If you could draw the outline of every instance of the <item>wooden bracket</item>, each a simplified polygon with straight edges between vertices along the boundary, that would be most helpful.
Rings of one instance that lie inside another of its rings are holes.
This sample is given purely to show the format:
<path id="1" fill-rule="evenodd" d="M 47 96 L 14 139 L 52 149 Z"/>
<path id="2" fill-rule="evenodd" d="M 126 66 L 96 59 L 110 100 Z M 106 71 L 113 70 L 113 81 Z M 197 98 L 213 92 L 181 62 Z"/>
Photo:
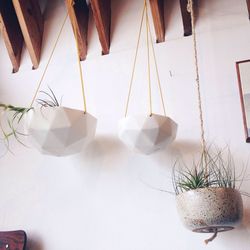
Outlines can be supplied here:
<path id="1" fill-rule="evenodd" d="M 184 31 L 184 36 L 188 36 L 192 35 L 192 29 L 191 20 L 191 16 L 187 9 L 188 1 L 189 0 L 180 0 L 180 4 L 182 16 Z"/>
<path id="2" fill-rule="evenodd" d="M 30 55 L 33 66 L 34 69 L 38 68 L 40 60 L 41 50 L 42 44 L 43 30 L 44 26 L 43 19 L 41 11 L 39 4 L 37 0 L 13 0 L 13 2 L 19 22 L 24 38 L 26 45 Z"/>
<path id="3" fill-rule="evenodd" d="M 20 66 L 21 56 L 23 44 L 23 38 L 22 34 L 14 8 L 12 2 L 13 1 L 0 1 L 0 29 L 10 58 L 13 68 L 13 73 L 17 72 L 18 71 Z"/>
<path id="4" fill-rule="evenodd" d="M 155 31 L 157 39 L 157 43 L 164 42 L 165 40 L 165 31 L 164 14 L 164 0 L 150 0 L 151 11 L 152 13 L 154 23 Z"/>
<path id="5" fill-rule="evenodd" d="M 246 0 L 247 4 L 248 12 L 249 20 L 250 18 L 250 0 Z"/>
<path id="6" fill-rule="evenodd" d="M 75 0 L 72 8 L 72 0 L 66 0 L 66 3 L 73 30 L 74 31 L 76 32 L 77 36 L 76 38 L 78 42 L 79 50 L 80 60 L 85 60 L 87 55 L 87 45 L 88 47 L 87 38 L 88 29 L 89 9 L 86 2 L 86 1 L 79 0 Z"/>
<path id="7" fill-rule="evenodd" d="M 98 33 L 100 42 L 102 47 L 102 51 L 103 55 L 109 54 L 110 44 L 110 37 L 111 17 L 111 0 L 90 0 L 90 3 L 93 14 L 94 19 Z"/>

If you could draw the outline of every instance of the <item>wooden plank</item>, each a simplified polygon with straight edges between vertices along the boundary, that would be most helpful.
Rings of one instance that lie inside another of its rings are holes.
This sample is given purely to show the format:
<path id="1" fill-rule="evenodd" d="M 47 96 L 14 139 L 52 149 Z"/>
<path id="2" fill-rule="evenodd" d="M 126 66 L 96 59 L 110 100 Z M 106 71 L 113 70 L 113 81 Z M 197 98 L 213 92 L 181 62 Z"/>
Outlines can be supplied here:
<path id="1" fill-rule="evenodd" d="M 23 38 L 21 30 L 18 21 L 12 2 L 13 1 L 0 1 L 0 29 L 10 58 L 13 68 L 13 73 L 17 72 L 18 71 L 20 66 L 21 56 L 23 44 Z"/>
<path id="2" fill-rule="evenodd" d="M 184 29 L 184 36 L 188 36 L 192 35 L 192 29 L 191 20 L 191 16 L 189 12 L 188 13 L 187 8 L 188 0 L 180 0 L 180 4 L 182 16 L 183 25 Z"/>
<path id="3" fill-rule="evenodd" d="M 103 55 L 105 55 L 109 53 L 110 45 L 110 36 L 111 16 L 111 1 L 109 0 L 90 0 L 90 3 L 93 14 L 94 19 L 98 33 L 100 42 L 102 47 L 102 51 Z"/>
<path id="4" fill-rule="evenodd" d="M 155 31 L 157 39 L 157 43 L 164 42 L 165 40 L 165 31 L 164 14 L 164 0 L 150 0 L 151 11 L 152 13 L 154 23 Z"/>
<path id="5" fill-rule="evenodd" d="M 250 20 L 250 0 L 246 0 L 247 4 L 248 12 L 249 18 Z"/>
<path id="6" fill-rule="evenodd" d="M 11 249 L 20 250 L 24 250 L 26 249 L 26 245 L 27 237 L 25 232 L 20 230 L 20 231 L 1 232 L 0 233 L 0 249 L 8 249 L 13 250 Z"/>
<path id="7" fill-rule="evenodd" d="M 44 26 L 43 19 L 41 11 L 39 4 L 37 0 L 13 0 L 13 2 L 20 25 L 24 38 L 26 45 L 30 55 L 33 66 L 33 69 L 38 68 L 40 60 L 41 50 L 42 44 L 43 28 Z"/>
<path id="8" fill-rule="evenodd" d="M 66 0 L 66 3 L 69 15 L 73 29 L 76 32 L 79 49 L 80 60 L 85 60 L 87 55 L 87 44 L 88 46 L 87 39 L 88 28 L 89 10 L 86 1 L 80 0 L 75 0 L 73 5 L 72 1 L 73 2 L 72 0 Z"/>

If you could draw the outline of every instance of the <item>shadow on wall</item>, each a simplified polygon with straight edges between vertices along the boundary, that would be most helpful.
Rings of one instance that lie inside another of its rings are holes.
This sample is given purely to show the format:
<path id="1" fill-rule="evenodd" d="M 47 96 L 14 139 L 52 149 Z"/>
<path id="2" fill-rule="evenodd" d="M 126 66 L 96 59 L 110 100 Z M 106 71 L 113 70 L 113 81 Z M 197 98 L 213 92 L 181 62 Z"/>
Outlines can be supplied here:
<path id="1" fill-rule="evenodd" d="M 175 162 L 179 159 L 184 159 L 187 157 L 192 157 L 199 152 L 200 152 L 201 148 L 200 144 L 196 141 L 182 140 L 177 140 L 172 144 L 168 146 L 165 150 L 160 151 L 154 155 L 154 159 L 160 166 L 164 166 L 164 168 L 168 168 L 167 169 L 172 171 L 172 168 Z"/>
<path id="2" fill-rule="evenodd" d="M 42 243 L 41 239 L 40 239 L 37 237 L 29 237 L 29 234 L 27 238 L 27 243 L 26 250 L 44 250 L 44 247 Z"/>
<path id="3" fill-rule="evenodd" d="M 96 165 L 96 163 L 99 163 L 107 161 L 110 163 L 105 165 L 114 165 L 118 162 L 120 161 L 122 155 L 123 155 L 125 147 L 124 146 L 117 137 L 113 136 L 101 136 L 97 135 L 94 140 L 94 141 L 89 144 L 83 151 L 80 155 L 80 158 L 85 161 L 90 161 L 88 162 L 92 165 Z"/>

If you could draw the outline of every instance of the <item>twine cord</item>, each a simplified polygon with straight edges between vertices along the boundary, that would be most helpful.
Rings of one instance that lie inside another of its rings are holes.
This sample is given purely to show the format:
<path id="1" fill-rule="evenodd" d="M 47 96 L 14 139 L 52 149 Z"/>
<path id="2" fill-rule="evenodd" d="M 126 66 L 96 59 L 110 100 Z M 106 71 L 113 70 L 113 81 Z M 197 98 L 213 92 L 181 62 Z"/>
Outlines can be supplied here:
<path id="1" fill-rule="evenodd" d="M 84 83 L 82 67 L 81 68 L 80 53 L 80 48 L 78 40 L 78 35 L 77 28 L 76 19 L 75 19 L 73 14 L 70 16 L 74 17 L 72 19 L 72 24 L 75 41 L 76 45 L 77 53 L 77 65 L 78 63 L 80 77 L 81 87 L 83 102 L 83 107 L 84 113 L 87 113 L 87 104 L 86 100 L 85 87 Z M 71 10 L 68 10 L 73 12 L 74 8 L 74 4 L 75 4 L 74 0 L 71 0 L 70 9 Z"/>
<path id="2" fill-rule="evenodd" d="M 150 54 L 149 37 L 149 25 L 148 14 L 148 10 L 147 1 L 145 0 L 146 12 L 146 34 L 147 50 L 147 59 L 148 75 L 148 84 L 149 106 L 149 116 L 152 116 L 152 92 L 151 75 L 150 58 Z"/>
<path id="3" fill-rule="evenodd" d="M 163 97 L 162 89 L 160 81 L 158 66 L 157 64 L 155 50 L 154 50 L 152 34 L 150 25 L 149 21 L 148 10 L 148 5 L 147 0 L 144 0 L 144 2 L 141 19 L 140 24 L 139 32 L 137 42 L 135 54 L 133 62 L 132 72 L 129 85 L 128 97 L 127 98 L 125 110 L 125 117 L 126 117 L 128 113 L 129 101 L 130 103 L 132 89 L 136 67 L 140 42 L 144 18 L 145 18 L 146 15 L 146 33 L 147 55 L 147 66 L 148 82 L 149 110 L 149 115 L 151 116 L 153 112 L 152 103 L 152 91 L 151 74 L 150 53 L 150 48 L 151 46 L 154 62 L 157 79 L 160 96 L 164 115 L 166 116 L 166 112 L 165 105 Z"/>
<path id="4" fill-rule="evenodd" d="M 194 11 L 193 0 L 188 0 L 188 4 L 187 8 L 191 15 L 191 20 L 192 30 L 193 36 L 192 34 L 193 39 L 194 59 L 195 63 L 196 83 L 198 99 L 199 116 L 200 122 L 201 137 L 202 147 L 203 153 L 206 149 L 205 135 L 204 124 L 203 114 L 202 105 L 201 93 L 200 82 L 199 68 L 198 59 L 198 55 L 197 42 L 195 24 L 195 16 Z"/>
<path id="5" fill-rule="evenodd" d="M 40 80 L 36 89 L 30 105 L 30 107 L 32 107 L 34 103 L 40 88 L 47 72 L 49 66 L 54 55 L 55 50 L 57 46 L 62 33 L 64 27 L 66 23 L 69 13 L 67 13 L 65 17 L 59 32 L 56 39 L 55 43 L 52 49 L 51 53 L 47 62 L 44 70 Z M 72 23 L 75 40 L 76 44 L 77 52 L 77 61 L 79 69 L 81 85 L 82 94 L 83 98 L 83 109 L 85 114 L 87 111 L 86 99 L 84 83 L 83 76 L 83 74 L 80 59 L 80 55 L 78 39 L 77 38 L 78 36 L 76 28 L 76 22 L 75 18 L 72 18 Z M 74 5 L 75 4 L 73 0 L 70 0 L 70 5 L 69 12 L 72 11 L 73 11 Z"/>
<path id="6" fill-rule="evenodd" d="M 131 95 L 132 87 L 134 79 L 135 72 L 137 59 L 138 55 L 139 48 L 141 36 L 143 23 L 144 18 L 145 14 L 145 10 L 146 8 L 145 1 L 144 3 L 140 25 L 138 37 L 137 41 L 136 50 L 134 58 L 132 72 L 129 87 L 128 97 L 127 98 L 125 112 L 125 117 L 127 116 L 129 104 Z"/>
<path id="7" fill-rule="evenodd" d="M 47 62 L 44 70 L 42 74 L 41 78 L 38 83 L 38 87 L 36 89 L 30 105 L 30 109 L 32 107 L 34 103 L 38 93 L 43 81 L 46 74 L 49 66 L 54 54 L 55 50 L 57 46 L 62 33 L 64 27 L 68 17 L 68 13 L 65 17 L 59 32 L 56 39 L 55 43 L 52 49 L 51 53 Z"/>

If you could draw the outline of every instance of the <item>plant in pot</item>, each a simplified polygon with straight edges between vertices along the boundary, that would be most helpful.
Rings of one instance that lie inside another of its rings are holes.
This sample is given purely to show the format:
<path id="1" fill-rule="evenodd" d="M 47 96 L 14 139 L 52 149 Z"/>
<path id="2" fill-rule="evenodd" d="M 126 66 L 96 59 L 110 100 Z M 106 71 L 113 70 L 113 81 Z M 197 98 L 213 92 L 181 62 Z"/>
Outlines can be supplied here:
<path id="1" fill-rule="evenodd" d="M 14 113 L 14 117 L 13 121 L 17 120 L 18 122 L 25 117 L 26 131 L 29 139 L 34 147 L 38 149 L 42 153 L 57 156 L 65 156 L 79 153 L 85 145 L 86 145 L 94 138 L 96 129 L 97 119 L 88 113 L 87 114 L 85 91 L 81 66 L 75 25 L 73 27 L 78 54 L 77 59 L 79 67 L 82 91 L 84 106 L 83 110 L 79 110 L 61 106 L 58 101 L 52 90 L 49 92 L 40 91 L 48 98 L 37 99 L 39 106 L 34 108 L 34 103 L 44 78 L 58 42 L 64 26 L 68 17 L 68 13 L 65 18 L 48 61 L 29 108 L 18 110 L 22 112 Z M 11 125 L 13 135 L 17 138 L 17 130 Z M 8 106 L 8 111 L 15 111 L 15 109 L 11 110 L 12 106 Z"/>
<path id="2" fill-rule="evenodd" d="M 158 150 L 165 148 L 169 144 L 173 142 L 176 136 L 177 130 L 177 125 L 171 118 L 166 116 L 165 106 L 163 96 L 160 80 L 157 62 L 154 48 L 153 43 L 152 34 L 149 22 L 148 9 L 148 5 L 147 0 L 144 0 L 144 4 L 142 14 L 136 50 L 133 66 L 132 74 L 129 87 L 129 91 L 126 106 L 125 117 L 119 121 L 119 137 L 124 144 L 132 150 L 145 154 L 150 154 Z M 133 84 L 136 65 L 138 53 L 139 46 L 141 38 L 142 29 L 144 18 L 145 18 L 146 29 L 147 39 L 147 53 L 148 75 L 149 104 L 149 115 L 133 115 L 127 116 L 128 112 L 128 108 Z M 155 67 L 158 84 L 164 115 L 154 114 L 152 110 L 151 82 L 150 51 L 150 43 L 151 46 Z"/>
<path id="3" fill-rule="evenodd" d="M 221 149 L 214 152 L 206 147 L 201 95 L 197 47 L 193 1 L 188 0 L 188 9 L 191 14 L 193 37 L 194 57 L 196 73 L 196 82 L 198 101 L 199 116 L 201 133 L 201 140 L 202 150 L 199 161 L 194 162 L 192 167 L 187 167 L 185 163 L 182 163 L 180 168 L 174 167 L 173 174 L 173 184 L 176 195 L 177 209 L 180 217 L 183 223 L 186 227 L 194 232 L 203 233 L 213 233 L 213 236 L 205 241 L 206 244 L 216 238 L 217 233 L 231 230 L 241 222 L 243 213 L 243 204 L 241 194 L 237 188 L 235 183 L 242 178 L 236 178 L 234 163 L 230 151 L 226 154 Z"/>
<path id="4" fill-rule="evenodd" d="M 213 236 L 205 241 L 207 243 L 213 240 L 217 235 L 217 233 L 231 230 L 241 222 L 243 214 L 243 203 L 237 182 L 242 180 L 241 176 L 237 177 L 235 173 L 235 165 L 230 151 L 226 152 L 219 150 L 213 152 L 210 150 L 204 149 L 199 160 L 193 162 L 192 168 L 187 167 L 185 163 L 181 163 L 179 167 L 175 167 L 173 173 L 173 184 L 176 195 L 177 209 L 183 223 L 186 227 L 194 232 L 203 233 L 214 233 Z"/>

